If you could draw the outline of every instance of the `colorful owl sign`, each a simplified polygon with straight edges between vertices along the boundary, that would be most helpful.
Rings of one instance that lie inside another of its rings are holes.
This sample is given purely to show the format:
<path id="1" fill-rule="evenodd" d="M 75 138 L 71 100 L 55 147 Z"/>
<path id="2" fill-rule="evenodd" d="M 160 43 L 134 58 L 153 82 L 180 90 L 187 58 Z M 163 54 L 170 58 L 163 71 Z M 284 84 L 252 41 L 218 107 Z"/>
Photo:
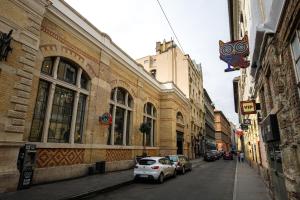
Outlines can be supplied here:
<path id="1" fill-rule="evenodd" d="M 104 113 L 103 115 L 99 117 L 99 120 L 102 124 L 107 125 L 111 125 L 112 123 L 112 117 L 110 113 Z"/>
<path id="2" fill-rule="evenodd" d="M 241 68 L 247 68 L 250 64 L 250 62 L 246 60 L 246 58 L 249 54 L 249 47 L 248 38 L 246 34 L 242 40 L 238 40 L 225 43 L 220 40 L 219 42 L 219 46 L 220 58 L 222 60 L 228 64 L 228 66 L 225 70 L 225 72 L 228 72 L 238 70 Z"/>

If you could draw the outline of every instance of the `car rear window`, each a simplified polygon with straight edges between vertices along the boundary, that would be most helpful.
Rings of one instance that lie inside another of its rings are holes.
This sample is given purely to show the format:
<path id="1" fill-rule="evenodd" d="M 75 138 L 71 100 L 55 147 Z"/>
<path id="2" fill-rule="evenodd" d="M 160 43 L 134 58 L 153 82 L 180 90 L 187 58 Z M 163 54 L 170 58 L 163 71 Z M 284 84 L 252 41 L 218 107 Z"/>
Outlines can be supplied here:
<path id="1" fill-rule="evenodd" d="M 168 156 L 168 157 L 171 161 L 176 162 L 178 161 L 178 157 L 176 156 Z"/>
<path id="2" fill-rule="evenodd" d="M 156 161 L 155 160 L 147 159 L 141 159 L 139 162 L 140 165 L 151 165 L 155 163 Z"/>

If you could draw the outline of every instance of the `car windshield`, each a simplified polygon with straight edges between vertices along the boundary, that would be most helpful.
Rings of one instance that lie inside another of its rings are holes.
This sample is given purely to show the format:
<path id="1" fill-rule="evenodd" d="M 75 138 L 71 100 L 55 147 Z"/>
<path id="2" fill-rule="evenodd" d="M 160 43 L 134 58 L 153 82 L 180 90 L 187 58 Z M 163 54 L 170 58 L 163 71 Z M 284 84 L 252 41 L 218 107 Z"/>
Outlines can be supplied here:
<path id="1" fill-rule="evenodd" d="M 155 160 L 147 159 L 141 159 L 139 162 L 140 165 L 151 165 L 155 163 L 156 161 Z"/>
<path id="2" fill-rule="evenodd" d="M 177 162 L 178 161 L 178 157 L 176 156 L 168 156 L 169 159 L 173 162 Z"/>

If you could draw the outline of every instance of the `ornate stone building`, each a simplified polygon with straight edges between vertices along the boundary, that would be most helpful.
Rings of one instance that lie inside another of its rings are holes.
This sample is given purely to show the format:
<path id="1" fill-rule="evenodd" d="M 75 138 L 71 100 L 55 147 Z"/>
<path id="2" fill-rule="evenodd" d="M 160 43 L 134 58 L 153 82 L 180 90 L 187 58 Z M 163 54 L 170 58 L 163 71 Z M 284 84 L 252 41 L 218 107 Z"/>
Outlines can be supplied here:
<path id="1" fill-rule="evenodd" d="M 203 149 L 202 143 L 202 139 L 204 135 L 205 123 L 205 110 L 204 103 L 203 80 L 201 65 L 196 63 L 192 60 L 188 54 L 184 54 L 172 40 L 170 41 L 156 42 L 156 55 L 148 56 L 138 59 L 137 62 L 144 66 L 144 68 L 152 74 L 157 80 L 162 82 L 169 81 L 174 83 L 183 92 L 190 102 L 190 109 L 191 109 L 189 126 L 191 131 L 191 144 L 193 152 L 193 157 L 200 156 L 200 150 Z M 178 141 L 181 141 L 180 137 L 181 133 L 178 133 Z"/>
<path id="2" fill-rule="evenodd" d="M 216 148 L 215 128 L 215 120 L 214 111 L 215 107 L 209 95 L 206 90 L 207 89 L 204 89 L 204 93 L 205 111 L 205 137 L 204 135 L 205 141 L 205 151 L 208 150 L 215 150 Z"/>
<path id="3" fill-rule="evenodd" d="M 230 151 L 231 149 L 231 127 L 230 123 L 225 116 L 222 111 L 215 110 L 214 112 L 215 128 L 215 134 L 216 146 L 217 150 L 222 151 L 220 150 L 226 151 Z"/>
<path id="4" fill-rule="evenodd" d="M 254 100 L 260 103 L 261 111 L 259 111 L 256 123 L 259 131 L 264 142 L 263 144 L 267 154 L 265 166 L 268 166 L 266 180 L 272 195 L 276 199 L 288 199 L 295 200 L 300 198 L 300 148 L 299 144 L 300 132 L 300 91 L 299 87 L 300 77 L 299 56 L 300 58 L 300 36 L 299 32 L 300 26 L 300 1 L 284 0 L 286 1 L 267 1 L 263 2 L 241 1 L 229 1 L 230 5 L 231 25 L 232 35 L 233 39 L 238 39 L 241 32 L 243 34 L 241 27 L 246 27 L 245 31 L 249 33 L 250 49 L 250 58 L 251 66 L 245 76 L 251 77 L 253 81 L 252 87 L 241 87 L 245 90 L 248 90 Z M 251 17 L 252 21 L 246 20 Z"/>
<path id="5" fill-rule="evenodd" d="M 0 192 L 15 190 L 18 184 L 19 174 L 17 167 L 18 154 L 21 146 L 25 144 L 36 144 L 37 150 L 33 183 L 42 183 L 86 175 L 89 167 L 93 165 L 98 161 L 106 161 L 106 171 L 125 169 L 132 166 L 134 157 L 145 152 L 149 155 L 159 155 L 174 154 L 179 150 L 187 156 L 191 156 L 190 113 L 190 104 L 184 93 L 171 82 L 162 83 L 153 78 L 143 67 L 138 64 L 115 44 L 108 35 L 100 31 L 62 0 L 31 0 L 10 0 L 1 2 L 0 13 L 0 33 L 7 33 L 13 29 L 11 45 L 13 50 L 8 55 L 7 60 L 0 60 Z M 142 134 L 139 130 L 140 124 L 146 121 L 150 126 L 150 130 L 146 135 L 145 143 L 147 147 L 143 147 Z M 111 115 L 111 125 L 105 123 L 98 118 Z M 177 139 L 179 131 L 182 139 L 179 147 Z"/>

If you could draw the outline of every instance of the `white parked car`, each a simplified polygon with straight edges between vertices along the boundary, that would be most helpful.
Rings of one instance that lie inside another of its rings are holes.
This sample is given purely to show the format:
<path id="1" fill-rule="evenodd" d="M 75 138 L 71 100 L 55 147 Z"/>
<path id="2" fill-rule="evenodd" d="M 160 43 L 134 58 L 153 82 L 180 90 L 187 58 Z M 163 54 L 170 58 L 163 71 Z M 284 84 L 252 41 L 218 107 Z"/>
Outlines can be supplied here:
<path id="1" fill-rule="evenodd" d="M 163 157 L 146 157 L 139 160 L 134 169 L 134 180 L 141 179 L 155 180 L 161 183 L 163 183 L 164 179 L 171 176 L 176 177 L 176 170 L 174 166 L 171 161 L 167 158 Z"/>

